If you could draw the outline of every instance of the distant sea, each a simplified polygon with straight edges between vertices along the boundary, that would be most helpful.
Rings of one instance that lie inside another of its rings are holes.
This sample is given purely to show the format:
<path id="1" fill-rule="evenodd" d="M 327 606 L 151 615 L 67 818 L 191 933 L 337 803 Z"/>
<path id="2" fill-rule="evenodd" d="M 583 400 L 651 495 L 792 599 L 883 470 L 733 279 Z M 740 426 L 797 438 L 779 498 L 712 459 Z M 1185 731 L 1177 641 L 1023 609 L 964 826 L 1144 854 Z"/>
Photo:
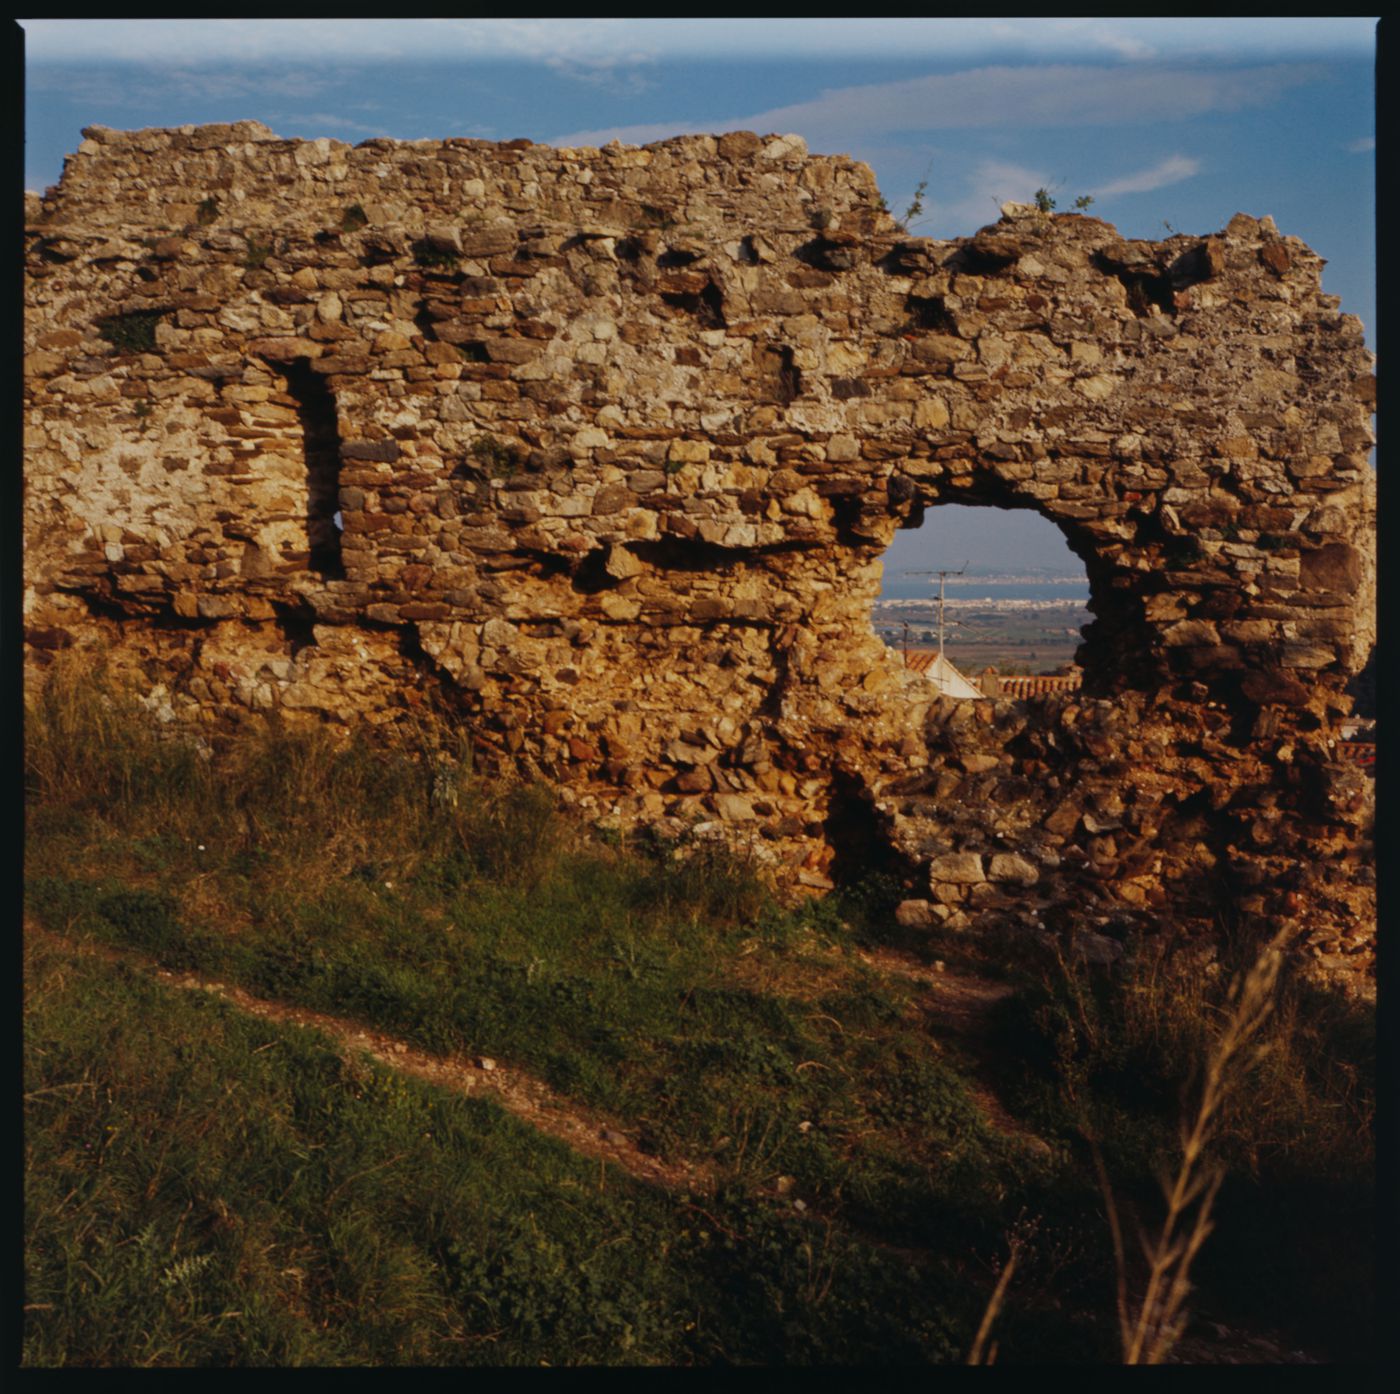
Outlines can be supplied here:
<path id="1" fill-rule="evenodd" d="M 1089 598 L 1088 577 L 1039 580 L 963 577 L 947 579 L 944 600 L 963 604 L 985 598 L 1027 600 L 1085 604 Z M 936 601 L 938 592 L 937 578 L 895 575 L 885 577 L 881 592 L 883 600 L 930 599 Z"/>

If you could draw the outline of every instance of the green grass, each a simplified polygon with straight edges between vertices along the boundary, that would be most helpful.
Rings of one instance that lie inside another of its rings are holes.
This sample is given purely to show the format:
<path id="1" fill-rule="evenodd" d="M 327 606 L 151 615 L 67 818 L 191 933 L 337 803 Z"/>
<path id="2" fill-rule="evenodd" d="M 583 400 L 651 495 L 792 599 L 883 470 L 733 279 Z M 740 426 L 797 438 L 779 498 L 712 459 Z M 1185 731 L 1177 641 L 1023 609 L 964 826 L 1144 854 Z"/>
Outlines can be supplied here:
<path id="1" fill-rule="evenodd" d="M 985 1213 L 984 1196 L 1029 1164 L 989 1127 L 902 990 L 880 983 L 851 959 L 852 934 L 780 911 L 749 866 L 715 846 L 608 848 L 562 820 L 541 788 L 494 789 L 407 752 L 334 747 L 319 735 L 268 734 L 209 762 L 180 742 L 157 740 L 109 694 L 106 703 L 56 687 L 31 724 L 31 832 L 26 904 L 41 924 L 146 952 L 166 965 L 224 975 L 258 993 L 371 1022 L 431 1051 L 494 1055 L 530 1068 L 561 1092 L 632 1123 L 656 1151 L 713 1162 L 731 1179 L 757 1185 L 790 1175 L 806 1203 L 858 1214 L 863 1225 L 892 1229 L 866 1196 L 915 1216 L 920 1233 Z"/>
<path id="2" fill-rule="evenodd" d="M 452 271 L 458 266 L 460 254 L 451 250 L 436 246 L 426 239 L 421 239 L 413 243 L 412 250 L 415 262 L 418 266 L 427 270 L 444 271 Z"/>
<path id="3" fill-rule="evenodd" d="M 394 1033 L 428 1051 L 489 1055 L 530 1070 L 565 1097 L 613 1116 L 646 1151 L 708 1166 L 720 1185 L 704 1212 L 604 1173 L 491 1109 L 344 1062 L 315 1037 L 273 1028 L 42 946 L 31 974 L 31 1125 L 31 1302 L 51 1304 L 31 1332 L 30 1363 L 336 1363 L 421 1361 L 945 1361 L 965 1354 L 1011 1233 L 1020 1265 L 997 1330 L 1002 1360 L 1113 1359 L 1113 1260 L 1086 1138 L 1098 1142 L 1125 1203 L 1151 1227 L 1156 1184 L 1223 1009 L 1228 979 L 1146 951 L 1118 978 L 1085 976 L 1013 948 L 1024 979 L 988 1041 L 1002 1098 L 1052 1145 L 1037 1151 L 992 1129 L 969 1085 L 974 1065 L 923 1013 L 908 987 L 864 968 L 855 949 L 893 932 L 882 884 L 797 911 L 781 908 L 751 864 L 709 843 L 597 834 L 560 814 L 549 790 L 484 783 L 451 751 L 420 736 L 376 745 L 272 728 L 210 751 L 154 725 L 103 675 L 62 665 L 26 716 L 26 914 L 70 945 L 109 945 Z M 1374 1039 L 1366 1014 L 1289 982 L 1250 1088 L 1218 1136 L 1230 1174 L 1197 1275 L 1252 1317 L 1353 1346 L 1366 1340 Z M 121 1091 L 130 1174 L 89 1214 L 70 1199 L 82 1144 L 97 1145 Z M 323 1275 L 277 1282 L 231 1239 L 191 1250 L 182 1237 L 216 1195 L 294 1268 Z M 150 1152 L 182 1146 L 168 1195 Z M 488 1138 L 503 1151 L 487 1173 L 463 1160 Z M 438 1184 L 459 1208 L 450 1224 L 426 1197 Z M 952 964 L 991 950 L 937 948 Z"/>
<path id="4" fill-rule="evenodd" d="M 131 971 L 44 940 L 29 944 L 26 1043 L 26 1253 L 24 1362 L 28 1365 L 361 1365 L 919 1361 L 956 1359 L 970 1301 L 949 1272 L 728 1195 L 704 1203 L 652 1190 L 546 1139 L 488 1102 L 451 1096 L 340 1052 L 317 1033 L 249 1019 L 216 999 L 159 986 Z"/>
<path id="5" fill-rule="evenodd" d="M 851 966 L 840 970 L 846 982 L 808 996 L 766 988 L 761 978 L 793 971 L 781 958 L 812 937 L 777 919 L 765 943 L 743 925 L 719 930 L 677 908 L 677 888 L 610 854 L 563 856 L 550 876 L 510 884 L 514 866 L 492 873 L 505 881 L 458 880 L 433 862 L 402 882 L 353 873 L 300 898 L 282 884 L 286 871 L 235 854 L 219 891 L 241 926 L 233 936 L 181 907 L 182 888 L 202 874 L 163 839 L 119 839 L 88 859 L 83 875 L 30 870 L 27 904 L 42 924 L 146 953 L 167 966 L 229 977 L 257 993 L 371 1022 L 431 1051 L 492 1055 L 526 1066 L 561 1093 L 625 1119 L 656 1152 L 712 1162 L 732 1182 L 758 1186 L 789 1175 L 807 1204 L 847 1216 L 891 1238 L 928 1235 L 953 1222 L 980 1232 L 995 1218 L 989 1194 L 1027 1165 L 985 1122 L 955 1069 L 923 1031 L 906 998 Z M 728 981 L 730 958 L 760 979 L 755 985 Z M 813 955 L 812 974 L 832 976 L 829 952 Z M 700 905 L 713 910 L 721 885 L 711 881 Z M 109 878 L 93 877 L 94 863 L 114 868 Z"/>
<path id="6" fill-rule="evenodd" d="M 105 317 L 97 321 L 96 328 L 99 336 L 105 339 L 121 354 L 153 352 L 157 348 L 155 330 L 166 310 L 134 311 Z"/>
<path id="7" fill-rule="evenodd" d="M 249 233 L 246 237 L 246 248 L 243 264 L 246 269 L 259 269 L 265 266 L 268 259 L 275 250 L 275 244 L 273 239 L 263 242 L 259 240 L 255 234 Z"/>

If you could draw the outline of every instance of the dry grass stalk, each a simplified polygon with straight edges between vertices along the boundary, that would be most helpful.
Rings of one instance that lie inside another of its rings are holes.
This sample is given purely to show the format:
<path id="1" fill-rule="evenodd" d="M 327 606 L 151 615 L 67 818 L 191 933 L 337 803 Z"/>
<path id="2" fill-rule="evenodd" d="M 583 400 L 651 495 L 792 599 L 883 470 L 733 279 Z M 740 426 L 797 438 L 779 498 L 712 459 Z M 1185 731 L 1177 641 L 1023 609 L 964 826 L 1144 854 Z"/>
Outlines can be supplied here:
<path id="1" fill-rule="evenodd" d="M 1248 1049 L 1272 1011 L 1286 933 L 1275 936 L 1232 992 L 1233 1005 L 1206 1061 L 1201 1098 L 1194 1117 L 1182 1123 L 1181 1160 L 1174 1177 L 1163 1181 L 1168 1212 L 1155 1238 L 1141 1237 L 1148 1268 L 1147 1282 L 1136 1314 L 1130 1311 L 1122 1234 L 1103 1162 L 1095 1151 L 1112 1233 L 1118 1277 L 1117 1301 L 1124 1364 L 1161 1364 L 1185 1330 L 1191 1266 L 1213 1228 L 1212 1211 L 1225 1171 L 1209 1163 L 1206 1153 L 1223 1108 L 1259 1054 Z"/>
<path id="2" fill-rule="evenodd" d="M 1009 1253 L 987 1305 L 967 1359 L 967 1365 L 988 1365 L 995 1362 L 997 1351 L 997 1342 L 988 1343 L 991 1330 L 1000 1312 L 1009 1283 L 1017 1265 L 1020 1249 L 1020 1239 L 1013 1235 L 1009 1243 Z"/>

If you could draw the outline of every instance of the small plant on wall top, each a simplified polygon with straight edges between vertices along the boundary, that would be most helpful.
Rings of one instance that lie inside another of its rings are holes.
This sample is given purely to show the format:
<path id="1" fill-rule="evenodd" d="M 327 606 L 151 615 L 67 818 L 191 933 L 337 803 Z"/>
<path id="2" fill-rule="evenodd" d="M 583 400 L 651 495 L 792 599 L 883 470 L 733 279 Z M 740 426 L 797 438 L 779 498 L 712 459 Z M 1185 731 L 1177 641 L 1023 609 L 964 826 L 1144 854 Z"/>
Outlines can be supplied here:
<path id="1" fill-rule="evenodd" d="M 1042 187 L 1036 191 L 1033 197 L 1034 206 L 1043 215 L 1047 216 L 1057 209 L 1057 202 L 1048 190 Z M 1073 208 L 1077 211 L 1085 211 L 1094 204 L 1094 197 L 1086 194 L 1077 197 L 1073 203 Z"/>

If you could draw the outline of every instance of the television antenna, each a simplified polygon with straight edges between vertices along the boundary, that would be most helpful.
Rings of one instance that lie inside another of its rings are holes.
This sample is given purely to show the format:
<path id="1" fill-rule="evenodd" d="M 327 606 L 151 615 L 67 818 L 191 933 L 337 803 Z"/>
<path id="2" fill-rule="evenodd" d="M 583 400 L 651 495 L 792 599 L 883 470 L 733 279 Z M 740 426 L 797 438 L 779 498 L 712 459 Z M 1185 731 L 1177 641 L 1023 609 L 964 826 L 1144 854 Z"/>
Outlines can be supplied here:
<path id="1" fill-rule="evenodd" d="M 959 569 L 910 570 L 906 569 L 903 574 L 910 575 L 937 575 L 939 579 L 938 610 L 938 659 L 941 671 L 943 661 L 945 625 L 944 614 L 944 584 L 947 576 L 960 576 L 966 572 L 969 563 L 965 561 Z"/>

